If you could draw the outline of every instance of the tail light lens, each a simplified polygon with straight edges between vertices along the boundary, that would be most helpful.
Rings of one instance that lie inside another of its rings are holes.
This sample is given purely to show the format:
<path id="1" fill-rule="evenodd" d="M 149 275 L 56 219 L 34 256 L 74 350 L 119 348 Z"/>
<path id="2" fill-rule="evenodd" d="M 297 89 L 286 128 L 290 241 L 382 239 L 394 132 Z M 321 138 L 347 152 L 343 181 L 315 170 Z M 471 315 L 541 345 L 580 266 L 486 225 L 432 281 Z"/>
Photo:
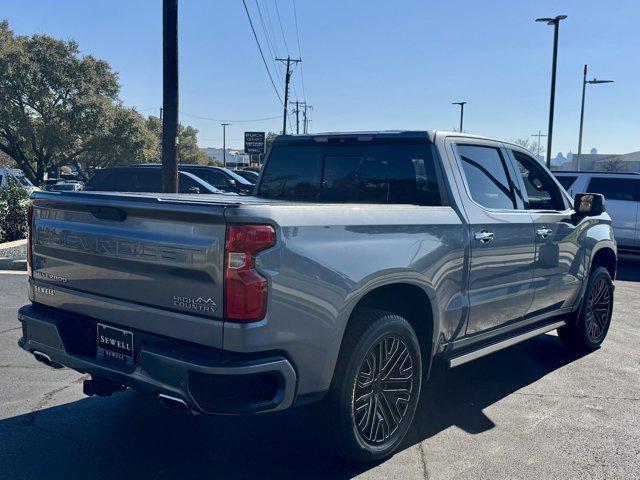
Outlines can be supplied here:
<path id="1" fill-rule="evenodd" d="M 225 274 L 225 319 L 237 322 L 248 322 L 260 320 L 264 317 L 266 311 L 267 289 L 267 281 L 255 268 L 255 253 L 275 245 L 276 237 L 275 230 L 269 225 L 230 225 L 228 229 Z"/>
<path id="2" fill-rule="evenodd" d="M 27 224 L 28 228 L 27 235 L 27 274 L 32 277 L 32 245 L 33 223 L 33 206 L 29 204 L 27 212 Z"/>

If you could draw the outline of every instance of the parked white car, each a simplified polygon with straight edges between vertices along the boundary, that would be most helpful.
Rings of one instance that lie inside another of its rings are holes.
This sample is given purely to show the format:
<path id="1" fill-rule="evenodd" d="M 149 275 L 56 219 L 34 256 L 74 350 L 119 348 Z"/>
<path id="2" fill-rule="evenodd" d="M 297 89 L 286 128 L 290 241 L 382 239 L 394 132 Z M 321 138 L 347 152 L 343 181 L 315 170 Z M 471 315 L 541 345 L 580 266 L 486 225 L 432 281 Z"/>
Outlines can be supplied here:
<path id="1" fill-rule="evenodd" d="M 598 193 L 603 194 L 606 200 L 606 210 L 612 218 L 614 234 L 618 244 L 619 252 L 640 253 L 640 174 L 636 173 L 581 172 L 552 172 L 570 195 L 580 192 Z"/>
<path id="2" fill-rule="evenodd" d="M 0 168 L 0 188 L 6 188 L 8 184 L 8 178 L 13 177 L 17 181 L 19 185 L 30 193 L 34 191 L 39 191 L 40 189 L 32 184 L 28 178 L 24 174 L 21 170 L 17 169 L 7 168 Z"/>

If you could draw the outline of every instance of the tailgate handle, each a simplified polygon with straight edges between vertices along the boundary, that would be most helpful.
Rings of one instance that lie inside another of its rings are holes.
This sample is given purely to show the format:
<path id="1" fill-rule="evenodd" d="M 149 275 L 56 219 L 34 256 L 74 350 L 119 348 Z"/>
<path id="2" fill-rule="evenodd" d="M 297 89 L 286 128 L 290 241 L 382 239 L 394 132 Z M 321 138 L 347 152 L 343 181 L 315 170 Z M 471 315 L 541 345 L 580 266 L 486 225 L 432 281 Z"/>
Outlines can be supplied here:
<path id="1" fill-rule="evenodd" d="M 127 216 L 126 211 L 122 209 L 114 207 L 90 206 L 89 209 L 93 216 L 97 218 L 102 220 L 119 221 L 124 221 Z"/>

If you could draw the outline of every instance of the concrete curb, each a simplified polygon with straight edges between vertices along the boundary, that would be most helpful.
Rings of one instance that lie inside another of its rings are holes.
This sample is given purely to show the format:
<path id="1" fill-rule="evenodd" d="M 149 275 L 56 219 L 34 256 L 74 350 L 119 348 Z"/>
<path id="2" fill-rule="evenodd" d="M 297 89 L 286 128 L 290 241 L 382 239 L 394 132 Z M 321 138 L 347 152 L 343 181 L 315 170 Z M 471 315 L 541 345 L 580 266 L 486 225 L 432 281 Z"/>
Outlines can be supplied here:
<path id="1" fill-rule="evenodd" d="M 0 260 L 0 270 L 23 271 L 27 269 L 26 259 L 17 259 L 2 257 Z"/>
<path id="2" fill-rule="evenodd" d="M 12 241 L 10 242 L 0 243 L 0 251 L 8 249 L 11 249 L 25 245 L 26 247 L 27 239 L 22 239 L 20 240 Z"/>
<path id="3" fill-rule="evenodd" d="M 0 270 L 26 270 L 26 251 L 27 239 L 19 240 L 10 242 L 0 243 Z"/>

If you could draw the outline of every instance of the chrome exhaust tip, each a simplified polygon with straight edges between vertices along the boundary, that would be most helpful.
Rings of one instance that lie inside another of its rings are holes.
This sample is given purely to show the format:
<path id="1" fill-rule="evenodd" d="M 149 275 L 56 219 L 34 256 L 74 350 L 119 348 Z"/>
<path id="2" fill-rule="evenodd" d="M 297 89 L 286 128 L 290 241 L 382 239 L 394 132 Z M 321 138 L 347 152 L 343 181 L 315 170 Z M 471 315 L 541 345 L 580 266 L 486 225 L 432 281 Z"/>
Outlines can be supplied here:
<path id="1" fill-rule="evenodd" d="M 34 351 L 33 354 L 35 358 L 38 362 L 42 363 L 48 366 L 56 369 L 63 368 L 63 366 L 57 363 L 52 361 L 48 354 L 38 351 Z"/>
<path id="2" fill-rule="evenodd" d="M 191 410 L 183 399 L 166 394 L 162 393 L 158 395 L 158 400 L 161 405 L 167 409 L 176 410 L 182 411 L 187 413 L 191 413 Z"/>

